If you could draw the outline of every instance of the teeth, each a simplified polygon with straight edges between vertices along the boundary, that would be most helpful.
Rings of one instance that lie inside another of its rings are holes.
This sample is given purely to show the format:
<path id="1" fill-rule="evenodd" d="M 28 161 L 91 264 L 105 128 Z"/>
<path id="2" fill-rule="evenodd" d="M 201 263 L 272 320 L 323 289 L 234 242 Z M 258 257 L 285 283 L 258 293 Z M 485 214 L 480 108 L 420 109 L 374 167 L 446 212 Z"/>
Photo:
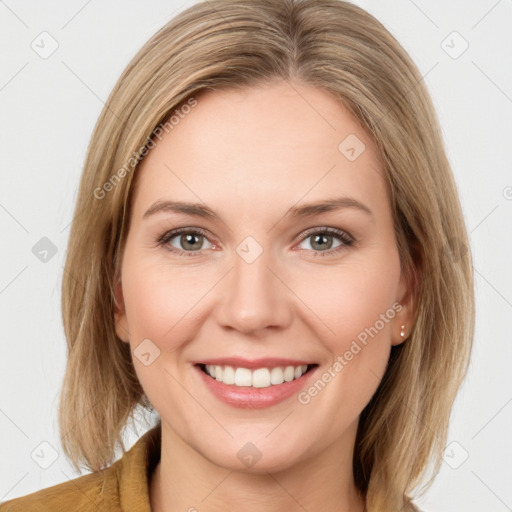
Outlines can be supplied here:
<path id="1" fill-rule="evenodd" d="M 285 368 L 284 373 L 284 377 L 283 375 L 284 381 L 289 382 L 293 380 L 294 380 L 295 369 L 291 366 L 289 366 Z"/>
<path id="2" fill-rule="evenodd" d="M 229 385 L 235 384 L 235 370 L 232 368 L 234 367 L 226 366 L 223 372 L 221 370 L 221 375 L 222 381 L 226 384 L 231 384 Z"/>
<path id="3" fill-rule="evenodd" d="M 235 372 L 235 386 L 252 386 L 252 373 L 250 370 L 243 368 L 237 368 Z M 215 369 L 221 368 L 218 365 Z M 222 377 L 218 380 L 222 381 Z"/>
<path id="4" fill-rule="evenodd" d="M 245 368 L 235 368 L 231 366 L 206 365 L 205 370 L 210 376 L 220 382 L 230 385 L 234 385 L 240 387 L 246 387 L 265 388 L 273 385 L 277 385 L 300 378 L 306 371 L 308 367 L 307 365 L 297 366 L 275 367 L 271 369 L 265 368 L 260 368 L 253 371 Z"/>

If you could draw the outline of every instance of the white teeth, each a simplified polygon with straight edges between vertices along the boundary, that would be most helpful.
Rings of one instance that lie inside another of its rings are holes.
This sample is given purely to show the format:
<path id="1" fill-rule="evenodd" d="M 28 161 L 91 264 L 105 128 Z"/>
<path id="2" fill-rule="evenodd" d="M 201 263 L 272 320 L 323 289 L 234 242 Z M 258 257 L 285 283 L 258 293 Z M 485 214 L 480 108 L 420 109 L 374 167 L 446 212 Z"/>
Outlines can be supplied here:
<path id="1" fill-rule="evenodd" d="M 295 370 L 293 366 L 287 366 L 284 371 L 284 379 L 287 383 L 295 379 L 294 378 Z"/>
<path id="2" fill-rule="evenodd" d="M 235 372 L 235 385 L 238 386 L 251 386 L 252 384 L 252 373 L 249 369 L 241 368 L 237 368 Z"/>
<path id="3" fill-rule="evenodd" d="M 233 367 L 227 366 L 225 366 L 222 375 L 222 382 L 226 384 L 232 385 L 235 384 L 235 371 Z"/>
<path id="4" fill-rule="evenodd" d="M 270 371 L 266 368 L 262 368 L 255 370 L 252 374 L 252 387 L 263 388 L 271 386 L 270 375 Z"/>
<path id="5" fill-rule="evenodd" d="M 205 367 L 207 373 L 212 377 L 218 381 L 229 385 L 233 385 L 241 387 L 248 387 L 265 388 L 274 385 L 282 384 L 301 377 L 306 372 L 308 365 L 303 365 L 299 366 L 275 367 L 271 369 L 265 368 L 260 368 L 253 371 L 245 368 L 235 368 L 231 366 L 207 365 Z"/>
<path id="6" fill-rule="evenodd" d="M 276 367 L 271 370 L 270 375 L 270 380 L 271 384 L 276 385 L 282 384 L 284 381 L 283 372 L 282 368 Z"/>

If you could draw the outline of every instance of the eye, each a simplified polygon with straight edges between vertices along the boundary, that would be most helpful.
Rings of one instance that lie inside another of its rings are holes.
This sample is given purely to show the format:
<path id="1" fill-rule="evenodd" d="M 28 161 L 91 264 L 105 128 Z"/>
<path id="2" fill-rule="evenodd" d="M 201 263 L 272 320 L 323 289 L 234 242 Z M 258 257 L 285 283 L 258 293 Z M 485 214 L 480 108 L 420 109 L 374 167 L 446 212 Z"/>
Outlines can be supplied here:
<path id="1" fill-rule="evenodd" d="M 165 233 L 158 240 L 159 245 L 165 246 L 170 252 L 176 253 L 181 255 L 194 256 L 202 254 L 204 241 L 208 241 L 213 248 L 214 246 L 208 240 L 205 232 L 198 228 L 182 228 L 180 229 L 172 230 Z"/>
<path id="2" fill-rule="evenodd" d="M 349 246 L 353 245 L 354 239 L 344 231 L 334 228 L 329 228 L 315 228 L 306 232 L 301 238 L 301 244 L 305 241 L 311 239 L 310 245 L 315 253 L 315 256 L 320 255 L 320 256 L 331 255 L 340 251 L 344 250 Z M 333 239 L 338 239 L 339 244 L 333 246 Z"/>
<path id="3" fill-rule="evenodd" d="M 179 255 L 192 256 L 198 256 L 202 255 L 204 250 L 215 247 L 208 239 L 206 232 L 199 228 L 181 228 L 165 232 L 157 241 L 159 245 L 163 246 L 169 251 Z M 314 228 L 309 230 L 301 236 L 300 245 L 311 238 L 310 248 L 305 250 L 312 250 L 315 256 L 324 256 L 333 254 L 346 249 L 354 244 L 354 239 L 344 231 L 334 228 L 324 227 L 326 228 Z M 202 247 L 205 241 L 210 244 L 210 247 Z M 335 246 L 333 240 L 337 239 L 339 243 Z"/>

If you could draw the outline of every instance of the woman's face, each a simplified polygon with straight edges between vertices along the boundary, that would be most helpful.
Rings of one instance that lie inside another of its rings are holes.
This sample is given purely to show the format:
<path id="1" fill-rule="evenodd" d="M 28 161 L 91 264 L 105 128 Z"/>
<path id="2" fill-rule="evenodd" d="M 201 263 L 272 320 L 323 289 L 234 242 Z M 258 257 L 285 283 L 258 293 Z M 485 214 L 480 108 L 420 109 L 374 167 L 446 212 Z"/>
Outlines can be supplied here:
<path id="1" fill-rule="evenodd" d="M 130 343 L 136 372 L 144 391 L 162 419 L 163 428 L 170 428 L 182 441 L 213 463 L 226 468 L 273 472 L 312 458 L 333 447 L 353 446 L 359 415 L 374 393 L 384 373 L 392 345 L 402 342 L 400 325 L 410 326 L 412 317 L 394 234 L 392 213 L 382 165 L 372 141 L 354 119 L 330 94 L 315 88 L 284 82 L 260 88 L 249 88 L 242 91 L 211 91 L 197 95 L 195 107 L 180 110 L 179 122 L 149 151 L 137 171 L 130 223 L 116 296 L 120 306 L 115 315 L 117 336 Z M 204 374 L 201 363 L 228 369 L 216 375 L 227 384 Z M 154 208 L 163 202 L 196 203 L 187 213 L 175 207 Z M 285 368 L 306 365 L 311 369 L 297 380 L 298 371 Z M 330 200 L 334 208 L 311 208 Z"/>

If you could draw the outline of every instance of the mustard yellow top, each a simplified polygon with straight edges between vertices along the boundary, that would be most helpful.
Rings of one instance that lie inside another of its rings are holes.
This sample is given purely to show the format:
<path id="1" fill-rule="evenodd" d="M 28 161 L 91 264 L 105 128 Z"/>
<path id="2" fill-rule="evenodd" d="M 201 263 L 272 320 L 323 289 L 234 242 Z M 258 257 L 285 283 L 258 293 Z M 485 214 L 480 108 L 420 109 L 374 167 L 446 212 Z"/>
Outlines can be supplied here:
<path id="1" fill-rule="evenodd" d="M 79 477 L 0 504 L 0 512 L 130 512 L 151 512 L 149 496 L 149 483 L 152 472 L 160 459 L 161 437 L 161 424 L 159 423 L 140 438 L 120 459 L 104 470 Z"/>

